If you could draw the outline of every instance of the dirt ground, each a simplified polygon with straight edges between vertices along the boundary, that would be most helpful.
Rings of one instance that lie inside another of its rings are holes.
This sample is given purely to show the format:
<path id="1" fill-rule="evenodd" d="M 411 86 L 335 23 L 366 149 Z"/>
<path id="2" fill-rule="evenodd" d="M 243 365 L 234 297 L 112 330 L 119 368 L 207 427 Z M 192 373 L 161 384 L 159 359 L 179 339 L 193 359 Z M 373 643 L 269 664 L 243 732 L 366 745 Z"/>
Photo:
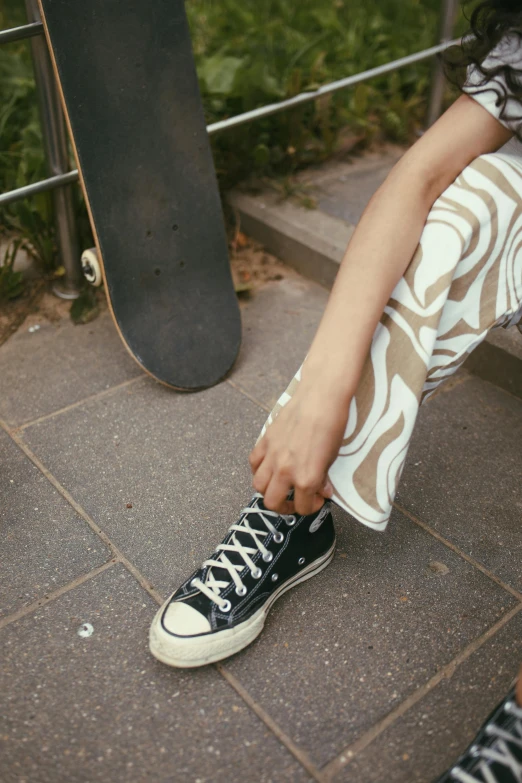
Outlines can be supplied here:
<path id="1" fill-rule="evenodd" d="M 28 281 L 21 296 L 11 301 L 0 303 L 0 345 L 5 342 L 17 329 L 38 327 L 46 323 L 55 323 L 70 316 L 71 301 L 61 299 L 52 293 L 50 282 L 43 279 Z M 251 296 L 257 287 L 270 280 L 277 280 L 296 275 L 294 271 L 240 232 L 236 233 L 230 244 L 231 269 L 235 287 L 240 300 Z M 107 308 L 106 299 L 102 290 L 96 293 L 101 313 Z"/>
<path id="2" fill-rule="evenodd" d="M 231 245 L 230 250 L 231 266 L 235 289 L 240 296 L 253 290 L 268 281 L 279 280 L 298 274 L 274 256 L 265 251 L 263 247 L 238 231 Z"/>

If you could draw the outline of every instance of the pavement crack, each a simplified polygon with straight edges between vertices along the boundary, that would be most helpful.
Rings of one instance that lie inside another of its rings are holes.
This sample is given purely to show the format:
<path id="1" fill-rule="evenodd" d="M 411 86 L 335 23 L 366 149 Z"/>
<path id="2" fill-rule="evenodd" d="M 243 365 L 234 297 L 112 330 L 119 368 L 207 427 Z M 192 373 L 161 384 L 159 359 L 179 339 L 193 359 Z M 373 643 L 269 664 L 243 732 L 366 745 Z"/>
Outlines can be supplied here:
<path id="1" fill-rule="evenodd" d="M 518 601 L 522 603 L 522 593 L 513 588 L 502 580 L 485 566 L 481 563 L 473 558 L 426 523 L 421 520 L 398 503 L 394 502 L 393 505 L 398 511 L 410 520 L 471 565 L 480 571 Z"/>
<path id="2" fill-rule="evenodd" d="M 160 606 L 164 599 L 160 594 L 112 541 L 109 537 L 90 516 L 31 450 L 23 440 L 20 434 L 16 431 L 10 430 L 0 419 L 0 425 L 7 433 L 20 449 L 29 459 L 76 512 L 88 525 L 111 552 L 113 558 L 127 569 L 140 585 Z"/>
<path id="3" fill-rule="evenodd" d="M 48 414 L 43 415 L 35 419 L 24 422 L 10 430 L 16 432 L 24 430 L 32 426 L 37 425 L 43 422 L 70 411 L 91 401 L 100 399 L 113 393 L 121 389 L 137 383 L 138 381 L 146 379 L 146 375 L 140 374 L 135 377 L 88 396 L 76 402 L 54 411 Z"/>
<path id="4" fill-rule="evenodd" d="M 110 560 L 92 570 L 87 573 L 80 576 L 70 582 L 23 607 L 16 611 L 0 619 L 0 630 L 10 624 L 20 619 L 25 616 L 34 612 L 84 583 L 96 577 L 117 563 L 117 559 L 111 558 Z"/>
<path id="5" fill-rule="evenodd" d="M 369 729 L 322 768 L 323 782 L 328 783 L 360 753 L 364 750 L 379 736 L 429 693 L 444 679 L 451 679 L 458 667 L 480 648 L 522 610 L 522 603 L 518 603 L 492 626 L 468 645 L 454 658 L 444 666 L 428 681 L 411 694 L 394 709 Z"/>
<path id="6" fill-rule="evenodd" d="M 294 757 L 305 770 L 311 775 L 313 779 L 319 783 L 324 783 L 325 779 L 321 772 L 311 760 L 308 754 L 297 746 L 289 736 L 281 730 L 277 723 L 271 717 L 252 697 L 237 678 L 223 664 L 217 663 L 215 667 L 221 675 L 246 704 L 249 709 L 257 715 L 257 716 Z"/>
<path id="7" fill-rule="evenodd" d="M 241 386 L 236 382 L 232 381 L 231 379 L 227 379 L 227 383 L 233 388 L 248 399 L 253 403 L 265 411 L 270 414 L 271 408 L 263 403 L 253 396 L 248 392 Z"/>

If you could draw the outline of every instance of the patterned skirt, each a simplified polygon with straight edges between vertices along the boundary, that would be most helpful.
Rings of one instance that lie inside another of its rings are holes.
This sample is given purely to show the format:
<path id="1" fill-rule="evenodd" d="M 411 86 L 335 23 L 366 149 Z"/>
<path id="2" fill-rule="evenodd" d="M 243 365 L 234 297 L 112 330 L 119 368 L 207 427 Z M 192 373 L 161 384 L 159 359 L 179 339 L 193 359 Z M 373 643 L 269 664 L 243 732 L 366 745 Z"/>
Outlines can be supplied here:
<path id="1" fill-rule="evenodd" d="M 522 158 L 503 153 L 482 155 L 472 162 L 433 204 L 411 264 L 394 290 L 376 330 L 356 394 L 352 400 L 343 442 L 328 475 L 334 487 L 333 500 L 363 524 L 382 531 L 387 525 L 420 404 L 428 398 L 446 378 L 453 374 L 491 329 L 512 326 L 522 321 Z M 290 399 L 300 380 L 300 369 L 272 410 L 262 432 Z"/>

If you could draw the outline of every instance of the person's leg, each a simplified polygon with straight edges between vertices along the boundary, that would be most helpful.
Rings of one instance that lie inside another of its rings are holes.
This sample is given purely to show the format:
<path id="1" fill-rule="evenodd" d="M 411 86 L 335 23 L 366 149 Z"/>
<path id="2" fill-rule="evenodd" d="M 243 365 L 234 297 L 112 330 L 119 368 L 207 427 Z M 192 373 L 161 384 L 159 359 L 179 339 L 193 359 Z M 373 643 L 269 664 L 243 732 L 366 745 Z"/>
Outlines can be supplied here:
<path id="1" fill-rule="evenodd" d="M 334 487 L 333 500 L 367 526 L 382 530 L 386 527 L 420 404 L 447 378 L 458 369 L 469 354 L 493 328 L 513 324 L 522 317 L 522 257 L 519 240 L 522 217 L 522 159 L 493 153 L 476 159 L 436 201 L 430 213 L 418 247 L 410 265 L 394 291 L 376 331 L 357 391 L 352 401 L 344 439 L 337 458 L 329 470 L 329 478 Z M 265 424 L 266 429 L 291 398 L 300 379 L 300 370 L 279 400 Z"/>
<path id="2" fill-rule="evenodd" d="M 511 245 L 522 211 L 515 188 L 522 192 L 522 161 L 510 161 L 500 156 L 485 156 L 474 162 L 434 204 L 412 263 L 394 291 L 375 334 L 359 387 L 352 403 L 344 441 L 329 474 L 334 487 L 334 501 L 364 523 L 380 530 L 386 526 L 422 395 L 428 396 L 457 367 L 494 325 L 508 324 L 522 304 L 522 255 Z M 265 509 L 262 498 L 257 495 L 212 555 L 163 605 L 152 623 L 150 642 L 152 653 L 161 660 L 175 666 L 196 666 L 226 657 L 247 645 L 262 629 L 267 611 L 275 599 L 289 588 L 320 571 L 332 560 L 335 536 L 329 504 L 311 516 L 283 516 Z M 267 426 L 287 402 L 300 378 L 298 373 L 268 419 Z"/>

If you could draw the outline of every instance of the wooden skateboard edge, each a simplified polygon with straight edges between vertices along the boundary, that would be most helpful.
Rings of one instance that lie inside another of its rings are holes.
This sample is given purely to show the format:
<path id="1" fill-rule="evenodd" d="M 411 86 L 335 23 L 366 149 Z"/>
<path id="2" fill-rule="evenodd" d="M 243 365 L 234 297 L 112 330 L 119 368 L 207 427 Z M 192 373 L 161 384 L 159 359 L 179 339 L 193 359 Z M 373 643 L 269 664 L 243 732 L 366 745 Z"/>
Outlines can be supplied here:
<path id="1" fill-rule="evenodd" d="M 37 0 L 40 14 L 42 20 L 47 47 L 51 61 L 69 136 L 79 175 L 79 180 L 86 204 L 89 220 L 102 273 L 103 283 L 111 317 L 121 340 L 127 351 L 135 362 L 147 375 L 166 387 L 179 392 L 190 393 L 204 390 L 211 386 L 188 387 L 180 387 L 163 380 L 155 375 L 142 364 L 128 344 L 121 330 L 115 315 L 107 281 L 101 249 L 87 191 L 83 177 L 83 174 L 65 99 L 54 52 L 43 7 L 41 0 Z M 234 359 L 224 375 L 213 382 L 212 386 L 223 382 L 232 371 L 239 356 L 240 343 Z"/>

